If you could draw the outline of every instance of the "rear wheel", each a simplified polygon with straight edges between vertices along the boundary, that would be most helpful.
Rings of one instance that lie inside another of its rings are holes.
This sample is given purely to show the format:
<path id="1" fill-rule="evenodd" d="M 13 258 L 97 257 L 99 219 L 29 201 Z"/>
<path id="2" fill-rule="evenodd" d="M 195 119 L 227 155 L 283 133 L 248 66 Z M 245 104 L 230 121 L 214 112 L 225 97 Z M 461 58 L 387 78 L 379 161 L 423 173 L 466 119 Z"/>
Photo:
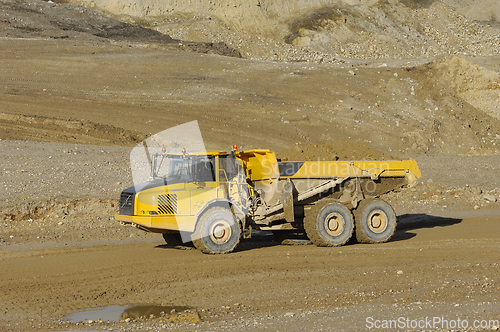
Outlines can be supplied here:
<path id="1" fill-rule="evenodd" d="M 318 246 L 340 246 L 348 242 L 353 233 L 354 227 L 354 222 L 351 212 L 344 205 L 337 203 L 327 203 L 318 206 L 313 210 L 310 216 L 306 216 L 304 223 L 304 227 L 307 235 L 312 242 Z"/>
<path id="2" fill-rule="evenodd" d="M 241 231 L 239 223 L 229 209 L 218 207 L 214 207 L 204 213 L 199 220 L 196 226 L 195 231 L 191 236 L 193 243 L 196 248 L 204 253 L 211 254 L 221 254 L 228 253 L 234 250 L 240 241 Z"/>
<path id="3" fill-rule="evenodd" d="M 391 206 L 382 200 L 366 200 L 361 202 L 355 212 L 356 234 L 356 239 L 361 243 L 382 243 L 388 241 L 394 233 L 396 226 L 396 216 Z"/>

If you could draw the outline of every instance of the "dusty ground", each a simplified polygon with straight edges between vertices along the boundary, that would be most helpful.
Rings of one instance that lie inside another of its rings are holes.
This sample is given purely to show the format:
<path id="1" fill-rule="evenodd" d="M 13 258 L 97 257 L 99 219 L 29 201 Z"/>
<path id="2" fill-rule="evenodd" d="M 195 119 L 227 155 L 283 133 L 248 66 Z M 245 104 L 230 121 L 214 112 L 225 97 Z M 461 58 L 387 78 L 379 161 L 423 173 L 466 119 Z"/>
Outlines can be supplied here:
<path id="1" fill-rule="evenodd" d="M 465 1 L 367 1 L 358 7 L 353 0 L 308 10 L 284 7 L 275 29 L 269 29 L 278 3 L 262 2 L 263 17 L 252 14 L 259 24 L 233 24 L 243 8 L 209 10 L 213 17 L 176 10 L 170 15 L 152 10 L 141 17 L 110 12 L 119 1 L 110 2 L 114 7 L 88 9 L 61 2 L 2 0 L 0 6 L 0 224 L 0 331 L 127 330 L 366 330 L 367 317 L 378 319 L 441 317 L 447 319 L 488 320 L 500 319 L 499 289 L 500 166 L 500 63 L 496 1 L 483 1 L 480 7 Z M 416 158 L 424 175 L 416 187 L 385 195 L 398 214 L 398 228 L 392 241 L 382 245 L 350 245 L 339 248 L 279 245 L 266 232 L 244 241 L 236 253 L 213 257 L 192 250 L 180 251 L 167 247 L 159 236 L 120 226 L 113 218 L 120 191 L 132 183 L 129 167 L 130 149 L 148 135 L 196 119 L 208 149 L 229 149 L 234 143 L 245 148 L 270 148 L 286 160 Z M 62 317 L 87 308 L 139 304 L 190 306 L 193 313 L 176 313 L 158 318 L 116 323 L 70 323 Z M 128 25 L 118 19 L 143 25 Z"/>
<path id="2" fill-rule="evenodd" d="M 54 330 L 82 329 L 82 325 L 68 324 L 61 317 L 85 308 L 133 304 L 186 305 L 196 308 L 203 321 L 193 325 L 168 324 L 162 318 L 126 323 L 88 323 L 83 327 L 90 330 L 108 328 L 125 331 L 168 330 L 284 330 L 312 330 L 329 329 L 354 331 L 365 328 L 366 318 L 391 319 L 403 316 L 412 319 L 443 316 L 449 319 L 487 319 L 498 319 L 499 308 L 498 293 L 499 217 L 489 217 L 457 219 L 433 218 L 433 222 L 422 226 L 416 224 L 398 231 L 393 241 L 379 246 L 355 245 L 328 249 L 311 246 L 278 246 L 269 240 L 261 239 L 231 255 L 207 256 L 195 251 L 180 251 L 168 248 L 158 238 L 145 242 L 127 243 L 85 244 L 54 247 L 35 247 L 29 250 L 2 251 L 2 326 L 5 331 Z"/>

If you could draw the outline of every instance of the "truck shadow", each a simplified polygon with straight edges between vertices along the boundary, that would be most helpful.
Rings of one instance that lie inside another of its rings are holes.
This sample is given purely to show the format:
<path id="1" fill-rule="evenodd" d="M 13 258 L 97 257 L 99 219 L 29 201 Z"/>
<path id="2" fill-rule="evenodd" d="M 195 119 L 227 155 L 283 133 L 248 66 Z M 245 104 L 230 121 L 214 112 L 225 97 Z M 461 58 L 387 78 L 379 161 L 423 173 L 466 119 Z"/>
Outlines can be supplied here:
<path id="1" fill-rule="evenodd" d="M 255 249 L 271 247 L 281 245 L 274 238 L 271 232 L 263 231 L 256 234 L 252 234 L 251 238 L 242 238 L 237 246 L 233 252 L 241 252 Z M 162 244 L 155 246 L 155 248 L 162 249 L 185 250 L 197 250 L 191 242 L 185 243 L 182 246 L 174 247 L 168 244 Z"/>
<path id="2" fill-rule="evenodd" d="M 461 223 L 463 219 L 436 216 L 424 214 L 405 214 L 397 217 L 397 226 L 394 235 L 388 242 L 394 242 L 407 240 L 416 236 L 416 234 L 410 231 L 424 228 L 445 227 Z M 271 232 L 267 231 L 260 231 L 252 234 L 251 238 L 242 238 L 233 252 L 242 252 L 262 248 L 268 248 L 276 246 L 289 245 L 307 245 L 311 243 L 307 240 L 298 240 L 288 239 L 281 243 L 276 240 Z M 174 248 L 167 244 L 162 244 L 155 247 L 161 249 L 188 250 L 196 250 L 191 243 L 187 243 L 183 246 Z M 347 245 L 352 245 L 357 243 L 354 238 L 349 241 Z"/>
<path id="3" fill-rule="evenodd" d="M 280 244 L 274 237 L 271 232 L 265 232 L 265 231 L 258 234 L 252 234 L 252 238 L 242 239 L 238 245 L 235 250 L 235 252 L 241 252 L 255 249 L 272 247 L 275 246 L 279 246 Z"/>
<path id="4" fill-rule="evenodd" d="M 429 215 L 425 214 L 406 214 L 398 216 L 397 221 L 397 226 L 395 232 L 393 236 L 388 242 L 393 242 L 405 240 L 412 238 L 417 235 L 409 231 L 419 229 L 426 228 L 443 227 L 450 226 L 461 223 L 462 219 Z"/>

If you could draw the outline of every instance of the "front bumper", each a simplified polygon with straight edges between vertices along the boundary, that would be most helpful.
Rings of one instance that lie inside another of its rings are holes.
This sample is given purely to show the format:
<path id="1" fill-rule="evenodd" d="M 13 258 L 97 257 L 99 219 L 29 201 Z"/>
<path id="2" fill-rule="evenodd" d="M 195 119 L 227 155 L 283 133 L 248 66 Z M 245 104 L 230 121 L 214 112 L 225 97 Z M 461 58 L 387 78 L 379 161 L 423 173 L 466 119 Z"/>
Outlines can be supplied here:
<path id="1" fill-rule="evenodd" d="M 143 216 L 135 216 L 115 214 L 114 218 L 123 225 L 130 225 L 149 232 L 164 233 L 165 230 L 189 232 L 194 232 L 195 224 L 195 216 L 179 216 L 175 215 L 167 216 L 147 215 Z"/>

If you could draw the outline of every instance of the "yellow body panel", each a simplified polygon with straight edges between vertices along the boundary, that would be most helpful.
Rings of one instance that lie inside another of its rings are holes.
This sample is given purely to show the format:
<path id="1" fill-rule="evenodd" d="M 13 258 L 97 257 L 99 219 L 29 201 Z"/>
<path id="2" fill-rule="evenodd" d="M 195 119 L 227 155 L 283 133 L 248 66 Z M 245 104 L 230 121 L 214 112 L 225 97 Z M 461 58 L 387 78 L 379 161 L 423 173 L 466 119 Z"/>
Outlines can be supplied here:
<path id="1" fill-rule="evenodd" d="M 274 179 L 279 178 L 278 162 L 274 153 L 266 149 L 261 149 L 257 150 L 250 150 L 237 152 L 235 156 L 241 160 L 246 170 L 246 175 L 250 180 L 255 181 L 269 179 Z"/>
<path id="2" fill-rule="evenodd" d="M 217 190 L 214 182 L 204 182 L 203 184 L 189 183 L 182 183 L 171 185 L 152 188 L 137 193 L 135 203 L 134 210 L 137 215 L 150 215 L 152 211 L 157 212 L 158 204 L 159 195 L 166 195 L 168 194 L 176 196 L 176 215 L 193 215 L 197 213 L 205 203 L 217 197 Z"/>

